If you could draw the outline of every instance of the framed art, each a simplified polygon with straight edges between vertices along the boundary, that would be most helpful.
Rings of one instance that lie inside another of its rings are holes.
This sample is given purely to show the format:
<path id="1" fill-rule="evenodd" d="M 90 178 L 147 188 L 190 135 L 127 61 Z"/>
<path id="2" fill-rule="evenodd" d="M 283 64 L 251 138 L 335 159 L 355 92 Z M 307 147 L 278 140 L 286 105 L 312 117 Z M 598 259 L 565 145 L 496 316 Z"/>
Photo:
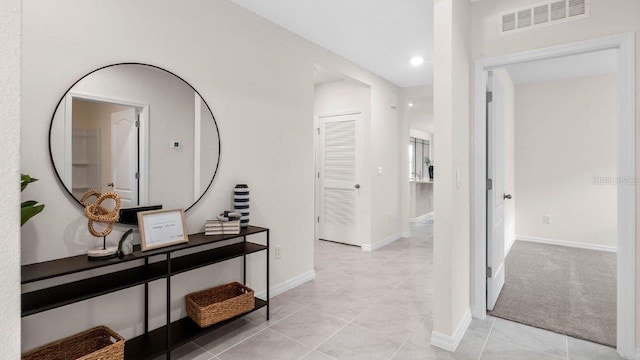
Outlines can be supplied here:
<path id="1" fill-rule="evenodd" d="M 156 210 L 139 212 L 137 216 L 141 239 L 141 249 L 144 251 L 188 242 L 188 237 L 185 218 L 185 214 L 183 209 L 175 209 L 171 210 Z"/>

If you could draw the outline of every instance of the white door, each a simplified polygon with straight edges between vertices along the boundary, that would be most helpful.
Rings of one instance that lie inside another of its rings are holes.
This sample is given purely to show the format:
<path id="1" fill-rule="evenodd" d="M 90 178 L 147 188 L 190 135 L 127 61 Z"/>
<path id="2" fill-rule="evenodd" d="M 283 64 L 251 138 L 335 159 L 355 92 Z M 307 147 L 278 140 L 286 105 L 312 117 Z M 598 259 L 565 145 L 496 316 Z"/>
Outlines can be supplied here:
<path id="1" fill-rule="evenodd" d="M 362 117 L 361 113 L 346 115 L 319 117 L 320 133 L 318 168 L 318 174 L 320 191 L 319 196 L 319 238 L 348 244 L 361 245 L 357 232 L 360 211 L 360 188 L 361 170 L 361 135 Z"/>
<path id="2" fill-rule="evenodd" d="M 504 205 L 505 197 L 505 166 L 506 162 L 505 145 L 505 91 L 500 82 L 495 80 L 490 72 L 489 81 L 489 87 L 491 91 L 487 98 L 487 176 L 491 184 L 487 192 L 487 310 L 493 310 L 505 281 L 505 226 L 504 217 L 505 209 Z M 491 96 L 492 101 L 488 101 Z"/>
<path id="3" fill-rule="evenodd" d="M 138 167 L 138 134 L 136 124 L 136 110 L 132 108 L 127 110 L 116 112 L 111 114 L 111 175 L 112 182 L 108 186 L 121 197 L 122 207 L 138 206 L 138 181 L 137 177 Z"/>

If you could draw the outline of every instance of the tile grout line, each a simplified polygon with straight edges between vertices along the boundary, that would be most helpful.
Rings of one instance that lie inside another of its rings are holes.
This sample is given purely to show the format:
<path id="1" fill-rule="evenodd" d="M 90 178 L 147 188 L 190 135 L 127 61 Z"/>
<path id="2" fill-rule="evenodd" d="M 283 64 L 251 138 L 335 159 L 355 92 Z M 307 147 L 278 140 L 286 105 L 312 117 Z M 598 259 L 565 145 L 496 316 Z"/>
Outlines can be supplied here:
<path id="1" fill-rule="evenodd" d="M 486 338 L 481 349 L 477 359 L 478 360 L 482 357 L 484 351 L 489 340 L 496 322 L 496 320 L 494 319 L 488 333 Z"/>
<path id="2" fill-rule="evenodd" d="M 190 343 L 194 344 L 197 347 L 203 350 L 207 353 L 211 354 L 214 358 L 217 358 L 216 354 L 214 354 L 198 344 L 194 341 L 190 341 Z M 211 360 L 210 358 L 209 360 Z"/>

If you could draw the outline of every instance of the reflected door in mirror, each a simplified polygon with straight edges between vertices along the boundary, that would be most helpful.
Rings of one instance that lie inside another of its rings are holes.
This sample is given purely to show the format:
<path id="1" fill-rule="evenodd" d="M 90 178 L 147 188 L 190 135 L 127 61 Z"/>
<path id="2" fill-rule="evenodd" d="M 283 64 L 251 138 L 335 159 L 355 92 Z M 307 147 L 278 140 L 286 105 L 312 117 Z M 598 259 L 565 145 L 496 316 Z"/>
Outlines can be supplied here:
<path id="1" fill-rule="evenodd" d="M 195 89 L 175 74 L 151 65 L 127 63 L 111 65 L 94 71 L 81 78 L 62 97 L 52 117 L 49 139 L 51 159 L 59 177 L 68 192 L 78 201 L 87 190 L 94 189 L 104 192 L 115 191 L 122 197 L 124 207 L 161 204 L 166 208 L 189 208 L 199 200 L 210 186 L 218 169 L 220 150 L 220 143 L 217 123 L 210 108 Z"/>

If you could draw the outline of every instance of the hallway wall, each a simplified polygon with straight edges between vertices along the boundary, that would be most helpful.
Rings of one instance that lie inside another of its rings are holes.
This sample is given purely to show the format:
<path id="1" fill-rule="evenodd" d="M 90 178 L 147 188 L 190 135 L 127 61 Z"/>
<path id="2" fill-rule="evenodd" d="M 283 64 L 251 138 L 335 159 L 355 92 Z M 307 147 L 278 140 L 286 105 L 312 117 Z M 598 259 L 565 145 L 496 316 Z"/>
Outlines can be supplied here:
<path id="1" fill-rule="evenodd" d="M 251 189 L 251 223 L 271 228 L 272 245 L 282 245 L 282 259 L 271 258 L 271 285 L 276 286 L 313 278 L 314 184 L 313 151 L 313 127 L 314 65 L 319 64 L 369 85 L 371 89 L 371 126 L 376 129 L 372 140 L 378 144 L 370 155 L 374 165 L 366 171 L 373 177 L 378 165 L 385 167 L 385 175 L 372 180 L 371 191 L 389 198 L 375 218 L 374 241 L 401 231 L 398 220 L 389 221 L 388 215 L 399 212 L 400 113 L 388 105 L 401 97 L 401 90 L 390 82 L 225 0 L 142 0 L 138 1 L 62 0 L 51 2 L 24 0 L 23 5 L 22 113 L 23 115 L 21 169 L 41 179 L 29 194 L 48 205 L 44 212 L 23 228 L 21 243 L 23 264 L 79 254 L 92 246 L 93 239 L 87 232 L 82 209 L 66 195 L 54 174 L 48 158 L 48 125 L 57 102 L 71 84 L 86 73 L 104 65 L 129 61 L 147 63 L 164 68 L 182 77 L 198 91 L 211 107 L 219 127 L 222 147 L 219 171 L 209 191 L 197 205 L 186 213 L 189 233 L 201 231 L 204 221 L 231 207 L 232 188 L 238 183 L 248 183 Z M 84 330 L 97 324 L 105 324 L 128 338 L 142 333 L 143 289 L 137 287 L 23 318 L 23 350 Z M 242 260 L 210 266 L 175 277 L 171 302 L 173 319 L 185 316 L 183 297 L 186 293 L 241 278 Z M 256 256 L 250 260 L 248 284 L 258 293 L 265 289 L 263 256 Z M 151 328 L 164 324 L 164 300 L 151 304 Z M 154 282 L 150 288 L 152 298 L 164 298 L 164 282 Z M 127 229 L 117 226 L 108 241 L 114 242 Z M 43 328 L 42 323 L 59 325 Z"/>

